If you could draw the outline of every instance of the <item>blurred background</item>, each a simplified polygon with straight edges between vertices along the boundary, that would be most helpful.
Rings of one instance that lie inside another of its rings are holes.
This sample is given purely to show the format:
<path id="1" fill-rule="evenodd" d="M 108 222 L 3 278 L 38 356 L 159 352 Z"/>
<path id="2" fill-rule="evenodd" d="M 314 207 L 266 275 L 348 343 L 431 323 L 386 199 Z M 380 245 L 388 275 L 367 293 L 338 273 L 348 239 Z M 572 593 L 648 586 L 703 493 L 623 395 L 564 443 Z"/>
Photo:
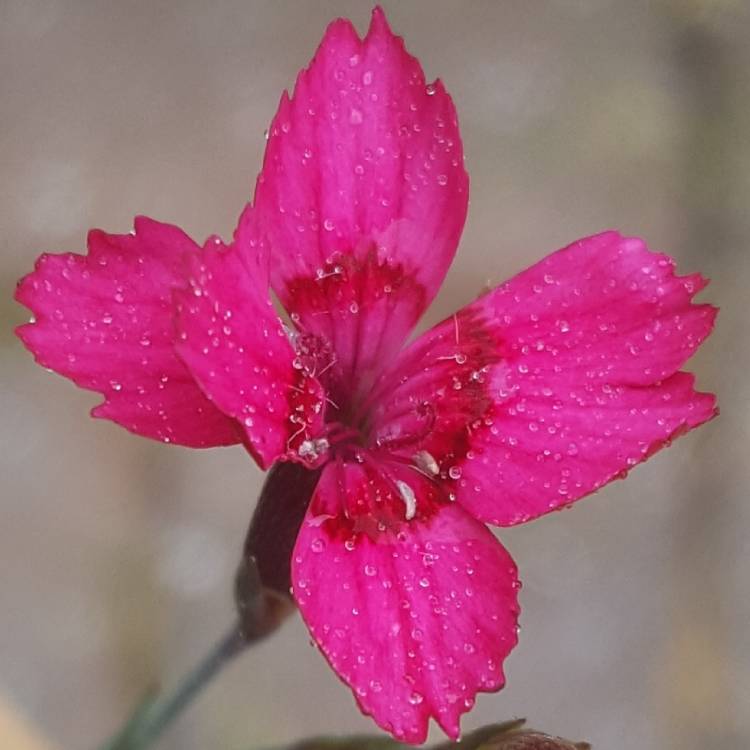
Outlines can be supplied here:
<path id="1" fill-rule="evenodd" d="M 424 325 L 434 323 L 474 296 L 577 237 L 614 226 L 676 257 L 681 272 L 700 271 L 714 280 L 702 297 L 722 306 L 717 330 L 691 363 L 702 389 L 718 392 L 723 415 L 576 508 L 502 533 L 524 579 L 521 643 L 508 660 L 508 688 L 480 699 L 463 728 L 521 715 L 548 732 L 590 741 L 603 750 L 735 749 L 750 745 L 750 517 L 748 289 L 750 282 L 750 8 L 743 0 L 386 1 L 391 24 L 423 63 L 429 79 L 441 76 L 457 102 L 472 183 L 470 214 L 459 255 Z M 99 398 L 36 366 L 12 333 L 28 313 L 12 301 L 13 286 L 41 251 L 82 251 L 89 226 L 127 233 L 137 213 L 178 224 L 199 241 L 212 231 L 229 238 L 260 166 L 266 129 L 281 93 L 311 56 L 329 19 L 346 14 L 364 32 L 371 2 L 187 1 L 0 0 L 0 215 L 3 250 L 0 260 L 0 471 L 3 476 L 0 535 L 0 727 L 9 710 L 51 748 L 92 748 L 114 730 L 149 684 L 171 685 L 224 630 L 232 617 L 231 580 L 262 476 L 241 448 L 195 451 L 156 444 L 86 415 Z M 164 750 L 245 750 L 321 733 L 374 730 L 314 648 L 296 616 L 277 635 L 233 664 L 163 741 Z"/>

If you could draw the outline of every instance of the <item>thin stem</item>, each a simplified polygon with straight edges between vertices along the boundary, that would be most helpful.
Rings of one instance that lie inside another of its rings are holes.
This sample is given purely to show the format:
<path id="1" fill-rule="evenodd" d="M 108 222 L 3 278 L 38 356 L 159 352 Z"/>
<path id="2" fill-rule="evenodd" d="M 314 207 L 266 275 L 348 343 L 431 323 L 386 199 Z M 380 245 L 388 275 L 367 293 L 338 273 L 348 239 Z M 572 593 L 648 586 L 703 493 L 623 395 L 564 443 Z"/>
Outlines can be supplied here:
<path id="1" fill-rule="evenodd" d="M 173 693 L 149 702 L 134 714 L 118 735 L 103 746 L 101 750 L 141 750 L 151 745 L 223 668 L 230 661 L 249 645 L 238 621 L 196 667 L 185 676 Z"/>

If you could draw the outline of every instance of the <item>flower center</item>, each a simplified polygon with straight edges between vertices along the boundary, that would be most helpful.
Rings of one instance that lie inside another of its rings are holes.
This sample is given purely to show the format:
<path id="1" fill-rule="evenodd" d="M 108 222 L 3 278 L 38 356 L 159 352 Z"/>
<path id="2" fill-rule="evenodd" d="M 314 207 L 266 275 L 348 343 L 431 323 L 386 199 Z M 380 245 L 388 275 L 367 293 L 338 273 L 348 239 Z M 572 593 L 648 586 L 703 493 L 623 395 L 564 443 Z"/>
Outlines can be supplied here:
<path id="1" fill-rule="evenodd" d="M 325 337 L 307 332 L 289 331 L 289 338 L 295 350 L 294 366 L 303 378 L 314 378 L 323 388 L 325 402 L 320 404 L 325 411 L 325 422 L 322 430 L 312 434 L 304 420 L 290 440 L 288 450 L 301 463 L 311 469 L 318 469 L 331 462 L 359 465 L 381 489 L 378 497 L 391 499 L 377 501 L 391 507 L 389 512 L 378 506 L 365 511 L 363 506 L 345 509 L 345 515 L 374 517 L 408 521 L 424 515 L 434 503 L 450 501 L 454 498 L 443 481 L 446 477 L 434 455 L 423 447 L 435 429 L 437 420 L 436 406 L 424 400 L 409 401 L 400 408 L 389 410 L 387 419 L 383 419 L 382 409 L 386 395 L 381 388 L 373 386 L 367 395 L 356 397 L 357 383 L 350 383 L 344 388 L 333 349 Z"/>

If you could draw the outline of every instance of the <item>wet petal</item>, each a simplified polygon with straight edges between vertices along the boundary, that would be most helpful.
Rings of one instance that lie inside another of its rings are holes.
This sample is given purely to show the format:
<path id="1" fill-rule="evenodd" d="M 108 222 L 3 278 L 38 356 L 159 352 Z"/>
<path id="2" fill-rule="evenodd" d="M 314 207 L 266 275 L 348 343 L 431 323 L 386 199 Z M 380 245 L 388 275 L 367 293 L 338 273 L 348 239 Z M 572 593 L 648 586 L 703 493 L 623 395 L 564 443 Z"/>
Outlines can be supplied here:
<path id="1" fill-rule="evenodd" d="M 413 343 L 373 394 L 373 438 L 386 445 L 410 434 L 422 439 L 408 446 L 409 454 L 421 449 L 433 457 L 460 502 L 478 518 L 501 526 L 521 522 L 569 504 L 621 475 L 683 433 L 715 416 L 715 397 L 694 391 L 692 375 L 677 371 L 712 330 L 716 308 L 690 302 L 706 282 L 698 276 L 675 277 L 672 259 L 649 251 L 642 241 L 610 232 L 580 241 L 554 254 L 484 296 Z"/>
<path id="2" fill-rule="evenodd" d="M 362 41 L 349 21 L 339 19 L 330 26 L 309 68 L 300 73 L 291 100 L 285 93 L 270 130 L 266 156 L 256 192 L 256 206 L 262 213 L 273 252 L 272 283 L 283 304 L 305 331 L 320 334 L 330 341 L 337 355 L 336 376 L 345 391 L 356 371 L 363 379 L 398 347 L 437 291 L 454 254 L 465 219 L 468 188 L 454 105 L 440 82 L 427 85 L 419 62 L 405 51 L 402 39 L 393 35 L 380 8 L 375 10 L 368 34 Z"/>
<path id="3" fill-rule="evenodd" d="M 39 363 L 69 378 L 79 386 L 104 394 L 105 401 L 93 410 L 93 416 L 107 418 L 140 435 L 198 448 L 240 442 L 241 433 L 236 424 L 208 401 L 174 351 L 173 291 L 185 284 L 185 259 L 199 253 L 199 247 L 178 228 L 140 217 L 136 219 L 134 235 L 110 235 L 96 229 L 88 234 L 88 254 L 42 255 L 34 271 L 20 281 L 15 298 L 31 309 L 37 321 L 20 327 L 17 333 Z"/>
<path id="4" fill-rule="evenodd" d="M 219 240 L 210 241 L 200 256 L 193 259 L 189 271 L 190 288 L 177 294 L 178 353 L 210 399 L 226 414 L 239 422 L 246 433 L 247 444 L 263 469 L 282 456 L 302 461 L 305 453 L 315 463 L 325 451 L 325 442 L 312 442 L 321 430 L 324 414 L 324 394 L 319 383 L 307 374 L 296 356 L 288 335 L 272 306 L 268 294 L 268 276 L 267 257 L 259 240 L 254 237 L 247 240 L 247 248 L 254 247 L 254 254 L 225 247 Z"/>
<path id="5" fill-rule="evenodd" d="M 517 642 L 516 624 L 518 613 L 516 568 L 510 556 L 490 532 L 458 506 L 440 501 L 434 486 L 411 471 L 410 486 L 414 489 L 418 511 L 412 521 L 405 521 L 402 500 L 393 496 L 392 486 L 375 472 L 357 464 L 328 464 L 296 543 L 292 567 L 293 593 L 311 633 L 337 674 L 350 686 L 361 709 L 398 739 L 413 743 L 424 742 L 430 717 L 434 718 L 451 738 L 458 738 L 460 716 L 472 707 L 477 692 L 500 690 L 504 683 L 503 661 Z"/>

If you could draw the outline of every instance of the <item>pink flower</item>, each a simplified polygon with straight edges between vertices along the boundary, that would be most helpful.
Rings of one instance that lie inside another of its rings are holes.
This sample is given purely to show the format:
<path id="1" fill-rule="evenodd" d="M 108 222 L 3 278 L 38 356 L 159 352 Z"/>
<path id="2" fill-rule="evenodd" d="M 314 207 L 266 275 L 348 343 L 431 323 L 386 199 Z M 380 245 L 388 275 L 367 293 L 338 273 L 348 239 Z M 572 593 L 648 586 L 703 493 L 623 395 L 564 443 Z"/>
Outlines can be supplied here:
<path id="1" fill-rule="evenodd" d="M 37 317 L 17 333 L 40 363 L 105 396 L 93 412 L 138 434 L 196 448 L 243 442 L 262 468 L 290 461 L 321 472 L 291 555 L 293 594 L 313 637 L 338 675 L 351 687 L 362 710 L 397 738 L 414 743 L 424 741 L 430 716 L 454 739 L 478 691 L 496 691 L 504 685 L 503 661 L 517 641 L 518 583 L 514 562 L 484 523 L 507 526 L 530 520 L 588 495 L 716 414 L 715 398 L 693 390 L 693 376 L 679 369 L 711 331 L 716 310 L 690 300 L 707 283 L 698 275 L 676 277 L 671 258 L 650 252 L 642 241 L 607 232 L 577 241 L 515 276 L 409 344 L 406 339 L 437 291 L 453 257 L 467 214 L 468 183 L 454 106 L 440 81 L 427 85 L 422 70 L 376 8 L 368 35 L 361 41 L 348 20 L 331 24 L 311 65 L 299 75 L 292 98 L 284 94 L 271 130 L 253 207 L 245 209 L 231 247 L 212 237 L 202 249 L 175 227 L 139 217 L 132 235 L 89 234 L 87 255 L 45 255 L 19 286 L 17 296 Z M 269 301 L 269 285 L 289 313 L 293 326 L 282 324 Z"/>

